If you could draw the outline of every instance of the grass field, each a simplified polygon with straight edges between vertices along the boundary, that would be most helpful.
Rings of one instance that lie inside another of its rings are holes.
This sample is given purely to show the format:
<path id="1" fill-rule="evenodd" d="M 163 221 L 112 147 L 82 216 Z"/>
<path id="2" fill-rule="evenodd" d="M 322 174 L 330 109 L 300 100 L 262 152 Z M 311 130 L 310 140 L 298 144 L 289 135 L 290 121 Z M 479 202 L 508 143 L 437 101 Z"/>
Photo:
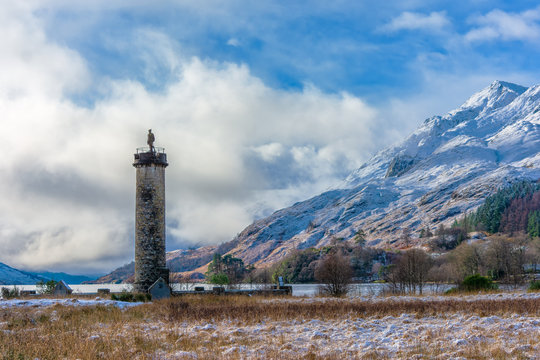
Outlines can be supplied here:
<path id="1" fill-rule="evenodd" d="M 42 305 L 30 302 L 8 307 L 6 301 L 0 303 L 0 359 L 233 359 L 237 358 L 284 359 L 332 359 L 351 358 L 368 359 L 455 358 L 488 359 L 540 359 L 540 293 L 525 294 L 419 297 L 391 297 L 367 299 L 279 298 L 236 296 L 187 296 L 126 308 L 109 305 L 82 305 L 76 301 L 69 305 Z"/>

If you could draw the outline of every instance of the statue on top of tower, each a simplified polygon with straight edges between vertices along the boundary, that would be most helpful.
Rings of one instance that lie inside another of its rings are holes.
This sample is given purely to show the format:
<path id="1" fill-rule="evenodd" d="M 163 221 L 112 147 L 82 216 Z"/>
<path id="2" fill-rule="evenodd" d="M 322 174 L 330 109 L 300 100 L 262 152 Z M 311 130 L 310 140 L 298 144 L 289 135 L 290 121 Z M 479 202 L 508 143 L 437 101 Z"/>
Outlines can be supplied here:
<path id="1" fill-rule="evenodd" d="M 155 137 L 150 128 L 148 131 L 147 141 L 147 145 L 148 144 L 150 148 L 150 152 L 154 153 L 154 145 Z"/>

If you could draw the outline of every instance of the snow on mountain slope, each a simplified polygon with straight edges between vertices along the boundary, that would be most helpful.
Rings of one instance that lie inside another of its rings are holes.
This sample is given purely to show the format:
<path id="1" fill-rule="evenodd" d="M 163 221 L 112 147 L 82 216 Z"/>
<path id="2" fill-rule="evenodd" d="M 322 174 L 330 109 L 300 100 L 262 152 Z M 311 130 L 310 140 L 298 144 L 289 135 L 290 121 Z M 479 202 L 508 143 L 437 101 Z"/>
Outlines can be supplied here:
<path id="1" fill-rule="evenodd" d="M 426 226 L 434 230 L 440 223 L 449 223 L 462 214 L 479 206 L 487 196 L 501 187 L 519 179 L 540 179 L 540 85 L 529 88 L 496 80 L 490 86 L 475 94 L 460 107 L 443 116 L 435 116 L 428 119 L 415 131 L 403 141 L 378 153 L 369 161 L 353 172 L 339 188 L 278 211 L 264 219 L 258 220 L 241 232 L 235 240 L 237 246 L 229 252 L 251 263 L 262 265 L 277 261 L 296 248 L 317 247 L 325 246 L 334 238 L 352 239 L 358 230 L 364 230 L 369 244 L 384 247 L 397 246 L 396 242 L 405 228 L 411 229 L 413 235 Z"/>
<path id="2" fill-rule="evenodd" d="M 45 279 L 16 269 L 0 262 L 0 285 L 32 285 L 41 280 Z"/>

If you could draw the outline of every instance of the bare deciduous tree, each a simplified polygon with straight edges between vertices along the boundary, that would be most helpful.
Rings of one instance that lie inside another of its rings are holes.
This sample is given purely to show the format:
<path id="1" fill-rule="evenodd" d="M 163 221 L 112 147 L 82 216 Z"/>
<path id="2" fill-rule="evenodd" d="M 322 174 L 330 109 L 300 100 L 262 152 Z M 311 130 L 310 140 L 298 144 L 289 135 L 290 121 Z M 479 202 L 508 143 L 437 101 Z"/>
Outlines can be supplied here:
<path id="1" fill-rule="evenodd" d="M 536 274 L 538 267 L 540 263 L 540 238 L 534 238 L 530 243 L 527 249 L 527 254 L 526 254 L 528 262 L 531 264 L 531 269 L 530 269 L 533 274 Z"/>
<path id="2" fill-rule="evenodd" d="M 349 290 L 350 284 L 352 279 L 353 271 L 348 258 L 337 252 L 330 252 L 320 263 L 315 272 L 315 277 L 321 284 L 321 292 L 334 296 L 344 296 Z"/>
<path id="3" fill-rule="evenodd" d="M 518 237 L 510 239 L 502 236 L 493 236 L 486 251 L 487 262 L 491 275 L 495 278 L 507 283 L 512 283 L 516 285 L 523 283 L 525 279 L 524 267 L 527 260 L 526 252 L 527 248 L 527 239 Z"/>
<path id="4" fill-rule="evenodd" d="M 389 270 L 386 279 L 393 287 L 393 292 L 407 292 L 416 293 L 417 288 L 420 294 L 422 294 L 424 283 L 427 281 L 428 273 L 432 265 L 432 260 L 426 252 L 422 250 L 413 248 L 404 252 L 398 257 L 396 262 Z"/>
<path id="5" fill-rule="evenodd" d="M 450 257 L 450 260 L 454 265 L 459 275 L 457 279 L 459 283 L 466 277 L 472 275 L 482 273 L 485 266 L 485 252 L 482 248 L 482 244 L 472 244 L 462 243 L 455 249 Z"/>
<path id="6" fill-rule="evenodd" d="M 412 236 L 411 235 L 411 229 L 407 227 L 406 227 L 402 229 L 402 233 L 400 238 L 402 243 L 405 248 L 409 248 L 411 245 Z"/>

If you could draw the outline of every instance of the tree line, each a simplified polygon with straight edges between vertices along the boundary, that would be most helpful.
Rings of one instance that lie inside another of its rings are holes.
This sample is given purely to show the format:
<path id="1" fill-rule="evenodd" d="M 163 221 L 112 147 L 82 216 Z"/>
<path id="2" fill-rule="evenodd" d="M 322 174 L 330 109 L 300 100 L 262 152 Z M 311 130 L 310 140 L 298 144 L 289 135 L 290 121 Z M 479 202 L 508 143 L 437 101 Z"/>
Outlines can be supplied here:
<path id="1" fill-rule="evenodd" d="M 540 238 L 531 238 L 524 234 L 511 237 L 499 234 L 472 241 L 464 241 L 451 250 L 440 253 L 434 245 L 440 242 L 441 235 L 434 235 L 429 247 L 387 251 L 368 247 L 343 241 L 336 241 L 330 246 L 320 249 L 311 248 L 303 250 L 296 250 L 284 260 L 270 267 L 257 269 L 251 266 L 245 266 L 240 258 L 232 261 L 229 256 L 216 255 L 207 272 L 207 280 L 213 283 L 224 285 L 242 282 L 255 283 L 275 283 L 280 275 L 286 283 L 322 283 L 327 287 L 324 291 L 335 295 L 345 293 L 348 285 L 352 282 L 380 281 L 387 284 L 390 292 L 397 293 L 422 293 L 426 284 L 462 284 L 466 278 L 476 275 L 481 275 L 499 283 L 515 285 L 522 285 L 534 278 L 534 274 L 540 269 Z"/>
<path id="2" fill-rule="evenodd" d="M 462 228 L 466 231 L 485 231 L 492 234 L 499 233 L 512 234 L 521 232 L 525 232 L 532 237 L 538 237 L 540 234 L 540 182 L 533 182 L 524 180 L 512 184 L 499 190 L 494 194 L 486 198 L 485 202 L 476 211 L 471 214 L 466 214 L 457 222 L 456 227 Z"/>

